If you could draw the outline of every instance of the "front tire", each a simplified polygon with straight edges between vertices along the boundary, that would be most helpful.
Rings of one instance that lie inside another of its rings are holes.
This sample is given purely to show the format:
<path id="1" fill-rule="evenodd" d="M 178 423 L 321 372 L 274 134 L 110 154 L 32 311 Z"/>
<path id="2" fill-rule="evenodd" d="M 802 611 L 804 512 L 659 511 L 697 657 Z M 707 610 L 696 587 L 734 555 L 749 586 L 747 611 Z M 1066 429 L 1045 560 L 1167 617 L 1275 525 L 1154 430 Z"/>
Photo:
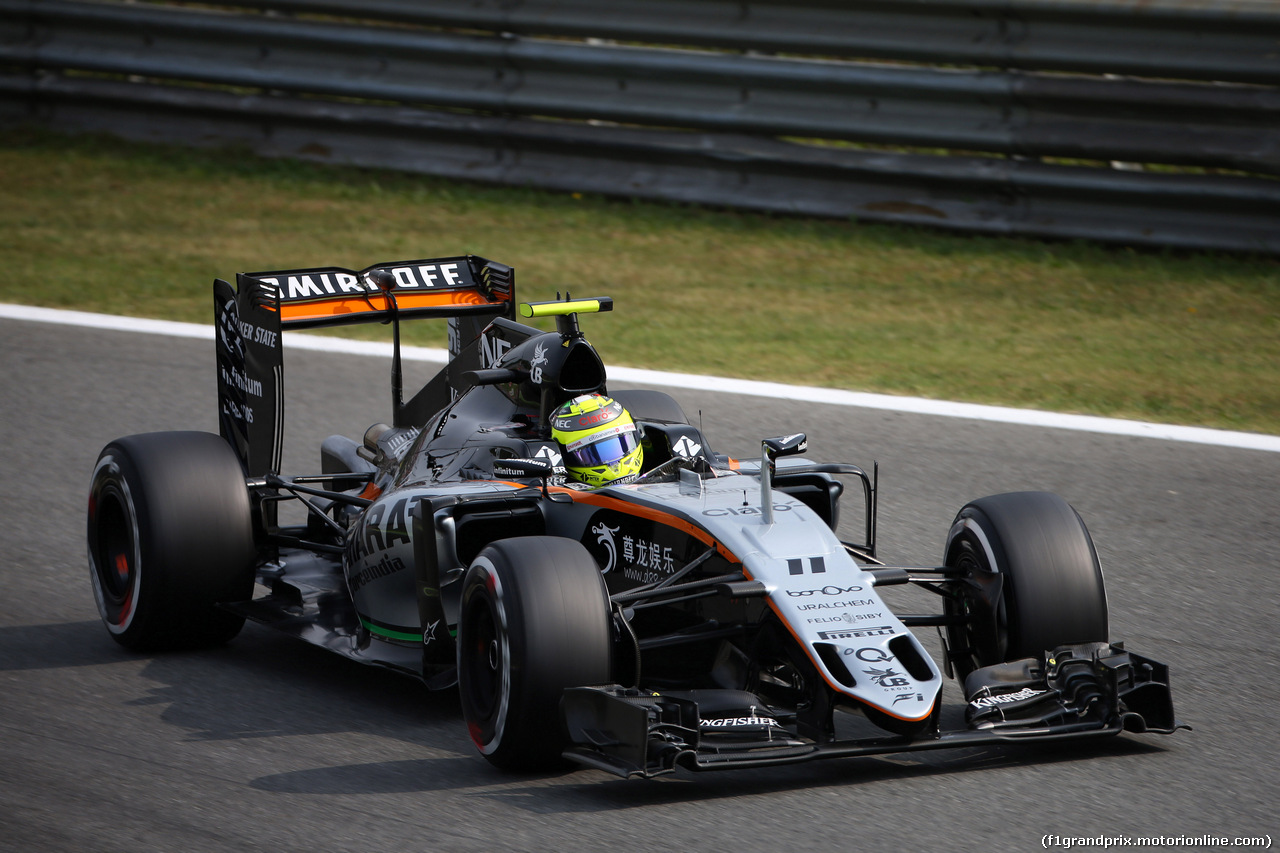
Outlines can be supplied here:
<path id="1" fill-rule="evenodd" d="M 947 600 L 946 613 L 967 618 L 967 624 L 950 625 L 947 629 L 951 660 L 961 682 L 973 669 L 1026 658 L 1037 658 L 1061 645 L 1109 641 L 1109 617 L 1103 577 L 1094 545 L 1080 516 L 1059 496 L 1044 492 L 1021 492 L 991 496 L 971 502 L 959 512 L 947 537 L 944 565 L 964 570 L 965 579 L 957 587 L 960 596 Z"/>
<path id="2" fill-rule="evenodd" d="M 128 436 L 109 443 L 101 452 L 91 479 L 87 525 L 87 538 L 91 583 L 100 615 L 114 640 L 135 652 L 207 647 L 225 643 L 239 632 L 245 619 L 218 608 L 216 603 L 251 598 L 255 554 L 250 501 L 240 463 L 229 445 L 217 435 L 200 432 L 165 432 Z"/>
<path id="3" fill-rule="evenodd" d="M 597 564 L 578 541 L 553 537 L 520 537 L 494 542 L 478 553 L 463 581 L 458 635 L 460 699 L 469 734 L 485 758 L 502 770 L 541 771 L 560 766 L 567 741 L 560 718 L 560 700 L 566 688 L 606 683 L 611 679 L 611 645 L 607 593 Z"/>

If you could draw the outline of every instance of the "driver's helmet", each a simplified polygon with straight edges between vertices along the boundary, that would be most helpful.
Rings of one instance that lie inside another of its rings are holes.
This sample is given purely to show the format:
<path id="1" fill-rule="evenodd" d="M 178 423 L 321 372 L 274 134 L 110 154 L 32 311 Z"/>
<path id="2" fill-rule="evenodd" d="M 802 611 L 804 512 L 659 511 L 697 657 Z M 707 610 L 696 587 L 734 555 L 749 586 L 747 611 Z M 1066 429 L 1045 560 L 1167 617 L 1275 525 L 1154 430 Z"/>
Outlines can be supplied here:
<path id="1" fill-rule="evenodd" d="M 588 394 L 576 397 L 556 409 L 551 416 L 552 436 L 561 446 L 564 465 L 569 478 L 593 487 L 634 479 L 641 471 L 643 457 L 638 430 L 631 416 L 619 402 L 598 394 Z"/>

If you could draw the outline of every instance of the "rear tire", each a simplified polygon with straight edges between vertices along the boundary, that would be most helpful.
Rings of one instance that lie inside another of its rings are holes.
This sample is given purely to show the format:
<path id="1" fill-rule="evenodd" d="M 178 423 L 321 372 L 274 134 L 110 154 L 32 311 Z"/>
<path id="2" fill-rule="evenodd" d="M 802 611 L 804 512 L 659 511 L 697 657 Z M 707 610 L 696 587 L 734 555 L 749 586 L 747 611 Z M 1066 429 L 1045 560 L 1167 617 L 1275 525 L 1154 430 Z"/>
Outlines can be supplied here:
<path id="1" fill-rule="evenodd" d="M 965 580 L 956 587 L 964 594 L 958 599 L 947 599 L 946 613 L 968 616 L 968 625 L 950 625 L 947 630 L 953 665 L 961 682 L 973 669 L 1026 658 L 1038 658 L 1061 645 L 1109 641 L 1109 618 L 1103 577 L 1094 545 L 1080 516 L 1059 496 L 1044 492 L 1021 492 L 991 496 L 971 502 L 959 512 L 946 540 L 945 565 L 964 570 Z"/>
<path id="2" fill-rule="evenodd" d="M 130 650 L 149 651 L 206 647 L 225 643 L 239 632 L 245 619 L 215 607 L 218 602 L 246 600 L 253 592 L 255 553 L 250 500 L 240 463 L 230 446 L 217 435 L 200 432 L 165 432 L 128 436 L 109 443 L 101 452 L 91 480 L 87 529 L 90 576 L 99 612 L 113 639 Z"/>
<path id="3" fill-rule="evenodd" d="M 566 688 L 610 682 L 612 668 L 608 598 L 599 567 L 580 543 L 568 539 L 539 536 L 500 540 L 484 548 L 472 562 L 463 583 L 458 634 L 460 699 L 469 734 L 486 759 L 499 768 L 516 771 L 541 771 L 559 767 L 568 742 L 560 717 L 560 700 Z"/>

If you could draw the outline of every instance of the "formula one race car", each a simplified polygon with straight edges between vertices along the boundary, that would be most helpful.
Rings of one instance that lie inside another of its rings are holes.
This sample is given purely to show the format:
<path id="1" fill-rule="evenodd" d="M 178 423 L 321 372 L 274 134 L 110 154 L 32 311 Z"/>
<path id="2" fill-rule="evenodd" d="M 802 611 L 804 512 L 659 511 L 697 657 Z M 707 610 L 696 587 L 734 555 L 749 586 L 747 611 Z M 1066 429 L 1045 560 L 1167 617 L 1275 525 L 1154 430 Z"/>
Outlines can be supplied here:
<path id="1" fill-rule="evenodd" d="M 603 362 L 579 329 L 579 315 L 613 309 L 608 298 L 517 304 L 511 267 L 466 256 L 377 265 L 362 271 L 328 268 L 240 274 L 236 285 L 215 281 L 220 436 L 196 432 L 155 433 L 118 438 L 103 450 L 92 477 L 87 530 L 94 595 L 111 636 L 132 650 L 225 643 L 250 619 L 351 658 L 419 677 L 433 690 L 457 687 L 468 732 L 487 760 L 504 769 L 540 769 L 570 760 L 625 776 L 754 766 L 945 747 L 1079 739 L 1177 728 L 1165 666 L 1109 642 L 1107 602 L 1096 551 L 1078 513 L 1055 494 L 1028 492 L 985 497 L 962 507 L 945 539 L 941 566 L 891 567 L 876 559 L 877 469 L 803 461 L 805 434 L 762 438 L 760 458 L 740 461 L 717 453 L 670 396 L 656 391 L 608 390 Z M 282 329 L 372 321 L 393 323 L 392 423 L 372 426 L 360 442 L 336 435 L 322 442 L 320 474 L 281 476 Z M 632 417 L 643 461 L 627 476 L 594 487 L 568 476 L 561 405 L 585 398 Z M 448 319 L 450 360 L 411 400 L 402 400 L 398 324 L 414 316 Z M 937 594 L 939 613 L 895 616 L 881 597 L 881 588 L 906 583 Z M 943 670 L 963 685 L 965 724 L 942 730 Z M 847 484 L 857 500 L 859 543 L 837 538 L 841 499 Z M 910 629 L 935 626 L 943 640 L 939 667 Z M 524 318 L 555 317 L 556 331 L 543 331 L 515 320 Z M 865 731 L 847 737 L 850 718 Z"/>

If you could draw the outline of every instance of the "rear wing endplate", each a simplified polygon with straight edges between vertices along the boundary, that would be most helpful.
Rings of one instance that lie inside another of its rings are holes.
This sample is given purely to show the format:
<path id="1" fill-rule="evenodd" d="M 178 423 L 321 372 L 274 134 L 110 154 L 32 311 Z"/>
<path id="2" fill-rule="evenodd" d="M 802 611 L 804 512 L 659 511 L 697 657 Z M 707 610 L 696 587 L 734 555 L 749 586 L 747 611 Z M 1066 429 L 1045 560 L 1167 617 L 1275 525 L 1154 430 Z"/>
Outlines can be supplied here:
<path id="1" fill-rule="evenodd" d="M 473 255 L 383 263 L 358 271 L 335 267 L 238 273 L 235 288 L 221 279 L 214 283 L 220 433 L 237 452 L 249 477 L 280 472 L 283 438 L 283 363 L 281 334 L 283 330 L 382 322 L 415 317 L 449 318 L 449 347 L 451 356 L 476 337 L 494 316 L 514 316 L 514 272 L 511 267 Z"/>

